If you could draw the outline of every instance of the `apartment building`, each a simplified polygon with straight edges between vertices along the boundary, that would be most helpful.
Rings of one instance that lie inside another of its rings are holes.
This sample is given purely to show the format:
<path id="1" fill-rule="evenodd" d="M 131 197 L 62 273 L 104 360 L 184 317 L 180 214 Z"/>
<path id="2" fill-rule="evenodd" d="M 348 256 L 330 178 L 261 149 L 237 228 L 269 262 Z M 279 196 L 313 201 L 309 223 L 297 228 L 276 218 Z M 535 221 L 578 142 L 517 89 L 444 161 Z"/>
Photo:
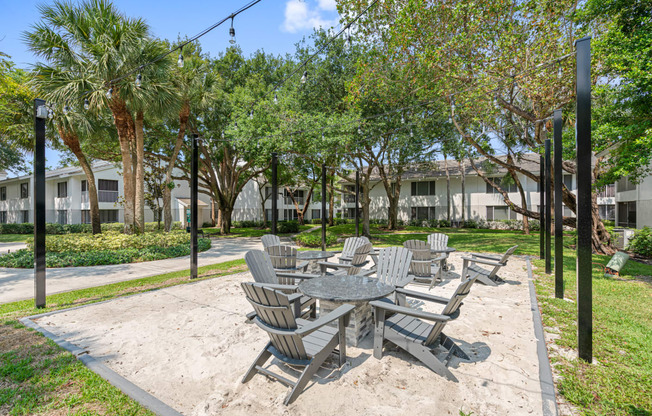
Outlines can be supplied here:
<path id="1" fill-rule="evenodd" d="M 86 176 L 80 167 L 70 167 L 46 171 L 46 222 L 50 223 L 69 224 L 90 223 L 90 206 Z M 0 223 L 24 223 L 33 222 L 33 195 L 34 183 L 32 174 L 11 178 L 0 178 Z M 100 211 L 100 219 L 101 223 L 124 222 L 124 211 L 120 203 L 123 193 L 123 181 L 118 167 L 110 162 L 98 162 L 93 164 Z M 173 210 L 173 220 L 186 223 L 188 211 L 190 207 L 190 191 L 186 181 L 176 181 L 172 192 Z M 209 196 L 199 195 L 199 214 L 202 221 L 210 221 L 211 202 Z M 158 213 L 150 208 L 145 207 L 145 222 L 156 221 Z"/>

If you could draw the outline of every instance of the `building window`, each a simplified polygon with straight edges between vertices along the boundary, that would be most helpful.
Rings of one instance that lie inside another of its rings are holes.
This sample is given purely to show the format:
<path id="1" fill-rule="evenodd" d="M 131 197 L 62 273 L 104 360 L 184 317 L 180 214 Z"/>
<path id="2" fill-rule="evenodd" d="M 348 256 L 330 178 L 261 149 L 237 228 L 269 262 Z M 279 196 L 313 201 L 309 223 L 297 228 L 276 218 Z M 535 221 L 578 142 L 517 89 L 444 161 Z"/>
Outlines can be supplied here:
<path id="1" fill-rule="evenodd" d="M 283 217 L 285 221 L 297 220 L 298 219 L 298 215 L 296 210 L 294 209 L 284 209 L 284 217 Z"/>
<path id="2" fill-rule="evenodd" d="M 411 182 L 411 196 L 417 196 L 436 195 L 436 188 L 435 181 L 426 181 L 422 182 Z"/>
<path id="3" fill-rule="evenodd" d="M 600 218 L 603 220 L 615 221 L 615 205 L 599 205 L 599 210 Z"/>
<path id="4" fill-rule="evenodd" d="M 488 221 L 511 220 L 517 220 L 517 213 L 506 206 L 486 206 L 486 218 Z"/>
<path id="5" fill-rule="evenodd" d="M 21 211 L 22 223 L 29 223 L 29 211 L 27 210 L 23 210 Z"/>
<path id="6" fill-rule="evenodd" d="M 29 183 L 27 182 L 20 184 L 20 191 L 21 199 L 28 198 L 29 196 Z"/>
<path id="7" fill-rule="evenodd" d="M 628 178 L 629 177 L 624 177 L 622 178 L 617 181 L 618 192 L 623 192 L 627 191 L 636 190 L 636 184 L 632 183 Z"/>
<path id="8" fill-rule="evenodd" d="M 346 203 L 355 203 L 355 185 L 344 185 L 343 201 Z"/>
<path id="9" fill-rule="evenodd" d="M 119 222 L 118 219 L 118 210 L 101 210 L 99 211 L 100 215 L 100 223 L 115 223 Z"/>
<path id="10" fill-rule="evenodd" d="M 292 193 L 293 195 L 295 200 L 299 206 L 303 205 L 304 203 L 304 191 L 302 190 L 296 190 Z M 285 205 L 294 205 L 294 203 L 287 189 L 285 189 L 284 192 L 284 201 Z"/>
<path id="11" fill-rule="evenodd" d="M 347 208 L 344 210 L 345 218 L 355 219 L 355 207 L 351 207 L 353 208 Z M 360 208 L 358 208 L 359 218 L 362 219 L 362 209 Z"/>
<path id="12" fill-rule="evenodd" d="M 512 179 L 510 182 L 504 181 L 504 178 L 496 177 L 490 179 L 498 186 L 509 193 L 517 192 L 518 190 L 516 184 Z M 499 194 L 499 191 L 494 188 L 490 183 L 486 183 L 486 194 Z"/>
<path id="13" fill-rule="evenodd" d="M 317 209 L 312 209 L 311 212 L 311 218 L 313 219 L 317 219 L 321 218 L 321 210 Z"/>
<path id="14" fill-rule="evenodd" d="M 267 199 L 271 196 L 272 192 L 272 188 L 270 187 L 265 187 L 264 190 L 265 190 L 264 195 L 265 195 L 265 199 Z"/>
<path id="15" fill-rule="evenodd" d="M 573 191 L 574 190 L 573 185 L 573 176 L 570 174 L 564 174 L 563 177 L 563 182 L 566 187 L 569 191 Z"/>
<path id="16" fill-rule="evenodd" d="M 57 210 L 57 222 L 62 225 L 68 224 L 67 223 L 67 210 Z"/>
<path id="17" fill-rule="evenodd" d="M 436 211 L 436 207 L 411 207 L 411 220 L 432 220 L 437 218 Z"/>
<path id="18" fill-rule="evenodd" d="M 7 211 L 0 211 L 0 224 L 6 224 L 7 222 Z"/>
<path id="19" fill-rule="evenodd" d="M 87 192 L 88 190 L 88 184 L 87 180 L 82 180 L 81 183 L 81 192 Z"/>
<path id="20" fill-rule="evenodd" d="M 5 201 L 6 199 L 6 187 L 0 187 L 0 201 Z"/>
<path id="21" fill-rule="evenodd" d="M 110 180 L 98 179 L 98 202 L 105 202 L 114 203 L 118 201 L 118 180 Z"/>
<path id="22" fill-rule="evenodd" d="M 90 210 L 82 210 L 81 213 L 81 223 L 84 224 L 90 224 L 91 222 Z"/>
<path id="23" fill-rule="evenodd" d="M 599 190 L 597 196 L 601 198 L 605 198 L 614 197 L 615 195 L 615 184 L 610 184 Z"/>
<path id="24" fill-rule="evenodd" d="M 628 202 L 618 202 L 618 221 L 617 225 L 623 227 L 636 228 L 636 201 L 632 201 Z M 620 192 L 620 186 L 619 189 Z"/>
<path id="25" fill-rule="evenodd" d="M 67 182 L 60 182 L 58 183 L 57 184 L 57 197 L 59 198 L 63 198 L 67 197 Z"/>

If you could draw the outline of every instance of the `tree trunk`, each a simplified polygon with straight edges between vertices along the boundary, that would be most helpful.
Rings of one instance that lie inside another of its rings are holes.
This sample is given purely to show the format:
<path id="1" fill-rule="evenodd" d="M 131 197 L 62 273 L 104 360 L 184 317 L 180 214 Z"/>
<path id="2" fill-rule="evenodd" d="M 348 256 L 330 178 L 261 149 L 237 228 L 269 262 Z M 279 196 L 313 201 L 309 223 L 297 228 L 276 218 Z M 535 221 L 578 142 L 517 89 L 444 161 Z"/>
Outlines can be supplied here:
<path id="1" fill-rule="evenodd" d="M 398 229 L 398 209 L 400 190 L 401 184 L 400 180 L 400 176 L 398 176 L 395 183 L 394 192 L 392 192 L 392 188 L 390 183 L 389 190 L 387 191 L 389 204 L 388 209 L 388 229 L 393 230 Z"/>
<path id="2" fill-rule="evenodd" d="M 171 192 L 174 183 L 172 179 L 172 175 L 178 155 L 180 152 L 184 140 L 187 123 L 189 118 L 190 108 L 188 102 L 185 102 L 182 107 L 179 113 L 179 129 L 176 142 L 165 173 L 165 185 L 163 195 L 164 223 L 165 231 L 169 232 L 172 227 Z"/>
<path id="3" fill-rule="evenodd" d="M 513 170 L 510 169 L 509 172 L 516 185 L 520 195 L 521 199 L 521 204 L 524 210 L 527 210 L 528 208 L 527 202 L 524 190 L 522 184 L 519 179 L 517 173 Z M 524 234 L 528 235 L 530 234 L 529 221 L 527 216 L 522 215 L 523 221 L 523 230 Z M 513 164 L 514 162 L 510 154 L 506 157 L 508 158 L 508 162 Z"/>
<path id="4" fill-rule="evenodd" d="M 334 216 L 335 218 L 334 209 L 334 198 L 335 194 L 334 181 L 334 172 L 331 178 L 330 184 L 329 205 L 328 222 L 328 226 L 334 226 Z M 322 219 L 323 222 L 327 219 Z"/>
<path id="5" fill-rule="evenodd" d="M 133 118 L 127 108 L 125 102 L 115 97 L 119 94 L 117 90 L 114 93 L 114 99 L 110 100 L 110 105 L 119 139 L 121 158 L 122 158 L 123 178 L 124 210 L 124 232 L 127 234 L 132 234 L 134 230 L 134 210 L 135 180 L 133 168 L 132 151 L 132 142 L 135 141 L 135 131 Z"/>
<path id="6" fill-rule="evenodd" d="M 94 174 L 91 166 L 82 150 L 77 136 L 67 131 L 63 128 L 59 126 L 58 129 L 60 137 L 64 143 L 73 153 L 76 157 L 86 176 L 87 186 L 87 190 L 89 197 L 92 234 L 97 234 L 101 233 L 101 228 L 99 208 L 98 197 Z"/>
<path id="7" fill-rule="evenodd" d="M 371 238 L 370 233 L 370 179 L 372 168 L 368 167 L 366 175 L 362 179 L 361 184 L 362 198 L 362 202 L 363 226 L 362 235 Z"/>
<path id="8" fill-rule="evenodd" d="M 220 234 L 225 235 L 230 233 L 232 222 L 231 218 L 233 210 L 232 207 L 224 207 L 221 209 L 220 222 Z"/>
<path id="9" fill-rule="evenodd" d="M 461 175 L 461 182 L 462 204 L 462 218 L 460 226 L 463 227 L 466 220 L 466 206 L 465 208 L 466 203 L 465 182 L 465 177 L 464 164 L 463 160 L 459 160 L 459 164 Z"/>
<path id="10" fill-rule="evenodd" d="M 144 233 L 145 229 L 145 186 L 144 179 L 145 175 L 144 168 L 144 115 L 142 111 L 139 111 L 136 115 L 135 123 L 136 145 L 136 156 L 135 160 L 136 164 L 136 168 L 135 177 L 136 181 L 135 188 L 135 202 L 134 206 L 135 214 L 135 226 L 139 233 Z"/>

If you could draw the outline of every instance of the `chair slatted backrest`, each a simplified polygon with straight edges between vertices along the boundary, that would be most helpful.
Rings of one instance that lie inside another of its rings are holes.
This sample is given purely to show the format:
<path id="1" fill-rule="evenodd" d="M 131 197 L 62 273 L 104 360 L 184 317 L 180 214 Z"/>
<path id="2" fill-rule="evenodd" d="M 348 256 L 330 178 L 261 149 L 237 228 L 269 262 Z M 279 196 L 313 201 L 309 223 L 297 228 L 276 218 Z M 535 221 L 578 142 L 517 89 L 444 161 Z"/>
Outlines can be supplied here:
<path id="1" fill-rule="evenodd" d="M 381 282 L 399 287 L 404 287 L 411 279 L 408 277 L 412 254 L 408 249 L 401 247 L 388 247 L 380 250 L 378 256 L 376 276 Z"/>
<path id="2" fill-rule="evenodd" d="M 429 243 L 419 240 L 408 240 L 404 242 L 404 247 L 408 249 L 412 252 L 412 261 L 410 265 L 410 272 L 417 277 L 431 277 L 432 273 L 432 262 L 433 256 L 431 252 Z"/>
<path id="3" fill-rule="evenodd" d="M 432 249 L 442 249 L 447 247 L 448 245 L 448 241 L 449 237 L 445 234 L 441 233 L 433 233 L 429 235 L 428 236 L 428 243 Z"/>
<path id="4" fill-rule="evenodd" d="M 365 244 L 365 242 L 362 238 L 358 237 L 350 237 L 345 240 L 344 245 L 340 257 L 339 264 L 351 264 L 351 259 L 354 255 L 356 249 L 361 246 Z"/>
<path id="5" fill-rule="evenodd" d="M 263 245 L 263 249 L 268 247 L 277 245 L 281 245 L 281 243 L 280 238 L 276 235 L 272 234 L 262 235 L 261 241 Z"/>
<path id="6" fill-rule="evenodd" d="M 245 261 L 256 283 L 278 284 L 279 282 L 272 264 L 270 257 L 267 253 L 260 250 L 249 250 L 244 257 Z"/>
<path id="7" fill-rule="evenodd" d="M 494 278 L 494 277 L 502 266 L 503 266 L 506 265 L 509 258 L 516 250 L 518 247 L 518 245 L 515 245 L 507 250 L 503 255 L 499 261 L 501 265 L 501 266 L 495 266 L 489 275 L 489 278 Z"/>
<path id="8" fill-rule="evenodd" d="M 283 355 L 290 358 L 298 360 L 307 360 L 308 357 L 301 337 L 295 334 L 297 326 L 292 307 L 287 296 L 281 292 L 265 287 L 259 283 L 243 282 L 241 285 L 246 295 L 247 299 L 254 308 L 256 315 L 255 321 L 257 325 L 268 333 L 272 345 Z"/>
<path id="9" fill-rule="evenodd" d="M 472 276 L 460 283 L 456 290 L 451 297 L 449 301 L 442 311 L 441 315 L 451 316 L 454 320 L 459 314 L 459 309 L 462 303 L 462 300 L 469 294 L 470 290 L 478 275 L 474 273 Z M 436 322 L 424 342 L 424 346 L 430 346 L 439 342 L 439 337 L 446 323 L 444 322 Z"/>
<path id="10" fill-rule="evenodd" d="M 277 245 L 265 248 L 265 250 L 269 255 L 273 268 L 278 271 L 288 270 L 288 272 L 292 272 L 296 271 L 297 256 L 298 252 L 296 248 L 285 245 Z M 278 278 L 280 284 L 296 284 L 293 279 Z"/>
<path id="11" fill-rule="evenodd" d="M 347 275 L 354 275 L 359 273 L 362 267 L 366 264 L 366 260 L 372 248 L 372 243 L 366 243 L 356 248 L 355 250 L 350 264 L 352 267 L 347 268 Z"/>

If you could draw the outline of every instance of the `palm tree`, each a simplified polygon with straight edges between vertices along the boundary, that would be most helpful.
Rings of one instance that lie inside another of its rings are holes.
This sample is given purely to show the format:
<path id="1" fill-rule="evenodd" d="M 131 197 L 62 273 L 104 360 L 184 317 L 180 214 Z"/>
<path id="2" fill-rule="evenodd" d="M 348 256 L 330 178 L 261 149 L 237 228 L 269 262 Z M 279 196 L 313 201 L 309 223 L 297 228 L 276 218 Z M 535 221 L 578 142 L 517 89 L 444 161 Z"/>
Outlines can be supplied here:
<path id="1" fill-rule="evenodd" d="M 48 62 L 48 66 L 67 74 L 68 82 L 48 89 L 51 100 L 62 105 L 76 104 L 78 108 L 87 99 L 91 115 L 110 110 L 118 135 L 122 163 L 124 194 L 124 220 L 125 232 L 130 233 L 136 230 L 144 231 L 144 129 L 143 122 L 145 112 L 159 112 L 172 107 L 176 97 L 171 83 L 167 81 L 169 69 L 172 63 L 170 59 L 158 59 L 150 65 L 144 66 L 162 55 L 166 50 L 161 42 L 151 39 L 148 26 L 142 19 L 127 18 L 106 0 L 87 0 L 76 5 L 57 0 L 50 5 L 37 6 L 43 20 L 32 26 L 32 30 L 23 34 L 29 49 Z M 143 87 L 136 86 L 133 81 L 136 75 L 131 73 L 138 68 L 143 80 Z M 37 73 L 38 84 L 47 85 L 47 73 Z"/>

